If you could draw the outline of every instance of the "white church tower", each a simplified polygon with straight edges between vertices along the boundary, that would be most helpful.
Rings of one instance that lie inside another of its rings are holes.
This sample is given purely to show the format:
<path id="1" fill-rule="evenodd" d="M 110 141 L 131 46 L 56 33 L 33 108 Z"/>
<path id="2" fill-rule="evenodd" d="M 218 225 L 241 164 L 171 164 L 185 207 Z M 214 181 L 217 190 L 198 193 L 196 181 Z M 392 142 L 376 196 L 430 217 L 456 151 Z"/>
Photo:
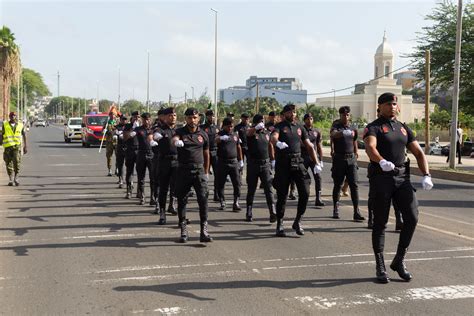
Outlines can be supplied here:
<path id="1" fill-rule="evenodd" d="M 374 79 L 382 77 L 389 79 L 393 79 L 393 74 L 391 73 L 393 70 L 393 52 L 391 47 L 387 41 L 386 33 L 384 31 L 383 41 L 378 47 L 374 56 Z"/>

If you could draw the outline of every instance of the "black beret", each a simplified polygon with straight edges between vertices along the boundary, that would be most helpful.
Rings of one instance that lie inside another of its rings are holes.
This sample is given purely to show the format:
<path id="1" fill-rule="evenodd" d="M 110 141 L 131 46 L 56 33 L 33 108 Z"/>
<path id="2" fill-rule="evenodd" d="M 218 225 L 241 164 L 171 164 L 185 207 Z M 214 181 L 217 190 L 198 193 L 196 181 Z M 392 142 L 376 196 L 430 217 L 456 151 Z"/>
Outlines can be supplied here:
<path id="1" fill-rule="evenodd" d="M 226 117 L 226 118 L 223 119 L 222 126 L 228 126 L 232 124 L 233 122 L 231 118 Z"/>
<path id="2" fill-rule="evenodd" d="M 139 114 L 139 112 L 137 111 L 135 111 L 130 114 L 133 116 L 138 116 Z"/>
<path id="3" fill-rule="evenodd" d="M 350 107 L 348 106 L 343 106 L 339 108 L 339 113 L 341 114 L 350 113 Z"/>
<path id="4" fill-rule="evenodd" d="M 308 118 L 313 118 L 312 114 L 310 113 L 306 113 L 303 118 L 303 120 L 306 120 Z"/>
<path id="5" fill-rule="evenodd" d="M 160 108 L 157 113 L 157 115 L 162 115 L 163 113 L 163 108 Z"/>
<path id="6" fill-rule="evenodd" d="M 276 112 L 274 111 L 272 111 L 268 113 L 268 116 L 276 116 Z"/>
<path id="7" fill-rule="evenodd" d="M 249 118 L 250 117 L 249 114 L 245 113 L 242 113 L 241 116 L 241 118 Z"/>
<path id="8" fill-rule="evenodd" d="M 263 119 L 264 119 L 262 115 L 258 114 L 256 114 L 253 118 L 253 124 L 257 124 L 263 121 Z"/>
<path id="9" fill-rule="evenodd" d="M 286 113 L 286 112 L 295 110 L 295 105 L 293 104 L 288 104 L 284 106 L 282 112 L 282 113 Z"/>
<path id="10" fill-rule="evenodd" d="M 379 96 L 378 101 L 379 106 L 381 104 L 383 104 L 389 102 L 393 102 L 393 101 L 397 102 L 397 97 L 395 94 L 388 92 L 386 92 Z"/>
<path id="11" fill-rule="evenodd" d="M 142 118 L 147 119 L 151 117 L 150 113 L 144 112 L 146 113 L 142 113 L 141 116 Z"/>
<path id="12" fill-rule="evenodd" d="M 189 108 L 185 111 L 184 115 L 186 116 L 190 116 L 197 115 L 199 113 L 197 109 L 195 108 Z"/>
<path id="13" fill-rule="evenodd" d="M 173 107 L 169 107 L 165 109 L 163 109 L 161 114 L 166 115 L 172 114 L 175 113 L 175 109 Z"/>
<path id="14" fill-rule="evenodd" d="M 214 114 L 213 110 L 207 110 L 205 113 L 206 116 L 214 116 Z"/>

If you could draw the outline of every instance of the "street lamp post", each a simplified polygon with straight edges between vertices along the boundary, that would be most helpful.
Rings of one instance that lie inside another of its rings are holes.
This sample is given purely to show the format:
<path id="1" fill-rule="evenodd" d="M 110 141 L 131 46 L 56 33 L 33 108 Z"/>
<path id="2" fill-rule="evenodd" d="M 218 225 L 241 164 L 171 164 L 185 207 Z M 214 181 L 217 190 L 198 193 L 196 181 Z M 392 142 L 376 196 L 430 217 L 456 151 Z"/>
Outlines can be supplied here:
<path id="1" fill-rule="evenodd" d="M 211 12 L 212 10 L 215 14 L 215 53 L 214 64 L 215 68 L 214 73 L 214 99 L 215 111 L 216 121 L 218 117 L 217 106 L 217 25 L 218 27 L 217 21 L 217 17 L 218 11 L 212 8 L 211 7 Z"/>

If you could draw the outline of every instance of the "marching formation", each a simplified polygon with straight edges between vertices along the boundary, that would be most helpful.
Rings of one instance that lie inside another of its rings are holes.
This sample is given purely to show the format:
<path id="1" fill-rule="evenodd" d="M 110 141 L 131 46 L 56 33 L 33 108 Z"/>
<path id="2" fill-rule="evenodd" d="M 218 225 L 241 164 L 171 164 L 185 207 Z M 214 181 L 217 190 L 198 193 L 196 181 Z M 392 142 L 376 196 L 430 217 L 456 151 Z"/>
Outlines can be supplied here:
<path id="1" fill-rule="evenodd" d="M 313 127 L 313 116 L 307 112 L 299 124 L 294 104 L 286 104 L 278 117 L 275 112 L 268 113 L 267 122 L 260 113 L 253 116 L 243 113 L 239 124 L 234 125 L 233 114 L 229 113 L 222 121 L 220 127 L 216 125 L 215 113 L 211 110 L 204 112 L 204 123 L 200 125 L 202 117 L 196 108 L 188 108 L 185 112 L 185 125 L 177 127 L 177 116 L 174 108 L 160 109 L 154 122 L 149 113 L 132 112 L 129 120 L 124 116 L 117 117 L 118 123 L 112 112 L 106 127 L 107 151 L 107 166 L 111 175 L 111 151 L 116 150 L 116 172 L 119 188 L 126 186 L 125 198 L 131 199 L 134 191 L 133 174 L 137 174 L 136 195 L 140 205 L 148 204 L 154 207 L 153 214 L 159 214 L 158 225 L 167 225 L 167 215 L 177 216 L 180 230 L 179 241 L 185 243 L 189 238 L 187 226 L 189 221 L 186 215 L 188 199 L 195 194 L 199 208 L 200 226 L 200 242 L 207 243 L 213 240 L 208 231 L 209 175 L 212 171 L 214 177 L 212 201 L 219 203 L 219 210 L 226 211 L 225 186 L 230 181 L 233 191 L 232 211 L 239 212 L 245 209 L 244 221 L 252 222 L 254 197 L 260 179 L 260 188 L 264 191 L 270 224 L 276 222 L 275 237 L 286 237 L 284 219 L 287 199 L 295 195 L 291 187 L 296 188 L 298 195 L 297 211 L 292 226 L 297 235 L 305 235 L 302 223 L 310 195 L 311 174 L 314 180 L 316 193 L 314 205 L 319 208 L 326 206 L 321 198 L 322 142 L 321 132 Z M 372 241 L 376 262 L 376 279 L 383 284 L 389 282 L 383 259 L 385 230 L 392 201 L 397 214 L 397 229 L 401 232 L 396 256 L 390 266 L 402 279 L 409 281 L 413 276 L 406 270 L 404 259 L 416 226 L 418 213 L 416 197 L 410 180 L 409 161 L 406 154 L 406 148 L 414 155 L 423 174 L 422 187 L 427 190 L 433 187 L 426 159 L 411 130 L 396 119 L 399 109 L 396 96 L 390 93 L 383 93 L 378 100 L 379 118 L 365 127 L 363 138 L 370 161 L 368 169 L 370 188 L 368 200 L 369 215 L 367 228 L 372 229 Z M 359 209 L 358 174 L 358 132 L 350 124 L 350 107 L 344 106 L 339 109 L 340 118 L 334 121 L 330 130 L 333 186 L 332 195 L 333 204 L 332 215 L 334 219 L 340 219 L 339 202 L 342 186 L 347 181 L 353 206 L 353 220 L 360 223 L 365 220 Z M 245 207 L 241 206 L 241 184 L 245 173 L 247 186 Z M 145 190 L 145 178 L 148 171 L 150 189 Z"/>

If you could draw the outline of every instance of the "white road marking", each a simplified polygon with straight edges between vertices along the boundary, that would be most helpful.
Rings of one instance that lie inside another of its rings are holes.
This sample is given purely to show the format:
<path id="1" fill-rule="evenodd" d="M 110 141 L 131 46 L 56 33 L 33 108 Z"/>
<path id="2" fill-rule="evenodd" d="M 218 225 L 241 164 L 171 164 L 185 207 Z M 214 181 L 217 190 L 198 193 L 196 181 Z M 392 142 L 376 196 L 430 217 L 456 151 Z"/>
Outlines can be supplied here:
<path id="1" fill-rule="evenodd" d="M 434 231 L 448 235 L 471 241 L 474 241 L 474 238 L 468 236 L 462 235 L 459 233 L 444 230 L 434 227 L 423 224 L 418 223 L 417 226 Z"/>
<path id="2" fill-rule="evenodd" d="M 147 314 L 151 312 L 160 313 L 163 315 L 175 315 L 180 314 L 180 313 L 185 311 L 186 309 L 179 307 L 169 307 L 165 308 L 159 308 L 151 310 L 139 310 L 131 311 L 132 314 L 140 314 L 147 313 Z"/>
<path id="3" fill-rule="evenodd" d="M 474 226 L 474 223 L 463 221 L 457 220 L 450 218 L 442 216 L 432 214 L 425 212 L 420 212 L 420 214 L 424 216 L 425 215 L 441 219 L 443 219 L 443 220 L 457 223 L 472 226 Z"/>
<path id="4" fill-rule="evenodd" d="M 315 307 L 321 310 L 327 310 L 335 308 L 345 309 L 363 305 L 370 305 L 396 303 L 402 303 L 410 301 L 447 300 L 474 298 L 474 285 L 453 285 L 449 286 L 429 287 L 408 289 L 397 293 L 396 295 L 387 297 L 379 294 L 369 294 L 355 295 L 348 297 L 333 297 L 309 296 L 295 297 L 293 298 L 308 307 Z"/>

